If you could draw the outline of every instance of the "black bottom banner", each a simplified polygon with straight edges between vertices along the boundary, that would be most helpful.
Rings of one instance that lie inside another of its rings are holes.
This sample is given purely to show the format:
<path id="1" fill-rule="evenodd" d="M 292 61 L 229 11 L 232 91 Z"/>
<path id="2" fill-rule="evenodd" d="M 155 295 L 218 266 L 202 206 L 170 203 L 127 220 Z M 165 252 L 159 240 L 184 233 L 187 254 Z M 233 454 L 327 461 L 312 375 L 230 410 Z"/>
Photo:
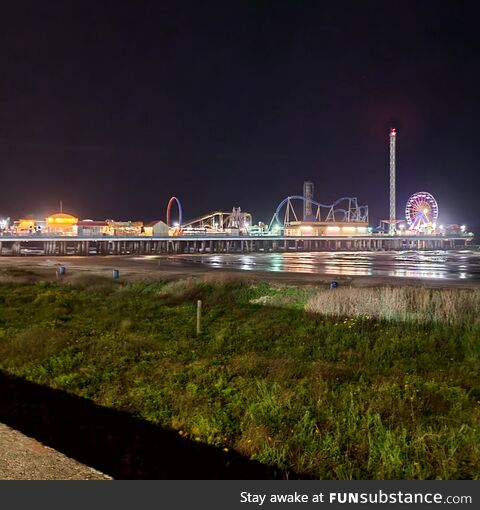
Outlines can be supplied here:
<path id="1" fill-rule="evenodd" d="M 170 481 L 59 481 L 37 482 L 25 481 L 1 482 L 2 507 L 8 509 L 34 508 L 38 506 L 52 510 L 77 508 L 87 510 L 99 508 L 132 509 L 138 510 L 149 509 L 233 509 L 252 510 L 260 508 L 327 508 L 332 510 L 342 508 L 434 508 L 441 504 L 445 507 L 480 508 L 480 482 L 476 481 L 273 481 L 267 480 L 235 481 L 186 481 L 174 480 Z"/>

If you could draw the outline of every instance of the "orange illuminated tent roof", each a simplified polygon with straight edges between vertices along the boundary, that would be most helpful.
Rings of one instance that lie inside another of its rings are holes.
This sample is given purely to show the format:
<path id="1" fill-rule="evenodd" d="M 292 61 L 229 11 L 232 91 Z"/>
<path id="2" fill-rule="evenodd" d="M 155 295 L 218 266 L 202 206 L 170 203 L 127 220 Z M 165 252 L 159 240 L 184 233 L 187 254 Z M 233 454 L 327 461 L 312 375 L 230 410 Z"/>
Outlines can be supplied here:
<path id="1" fill-rule="evenodd" d="M 46 221 L 47 225 L 51 226 L 58 225 L 72 225 L 77 223 L 79 219 L 69 214 L 63 213 L 56 213 L 46 218 Z"/>

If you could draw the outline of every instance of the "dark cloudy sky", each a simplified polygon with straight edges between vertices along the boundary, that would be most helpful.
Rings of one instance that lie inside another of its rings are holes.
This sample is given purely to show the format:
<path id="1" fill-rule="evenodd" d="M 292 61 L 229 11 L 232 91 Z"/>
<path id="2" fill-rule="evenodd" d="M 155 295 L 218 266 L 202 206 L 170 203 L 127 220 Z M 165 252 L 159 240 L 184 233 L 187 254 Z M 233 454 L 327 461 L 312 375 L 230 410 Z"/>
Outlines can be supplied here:
<path id="1" fill-rule="evenodd" d="M 480 145 L 477 131 L 480 109 L 480 43 L 476 2 L 432 0 L 398 1 L 240 1 L 2 0 L 0 7 L 0 214 L 15 217 L 31 213 L 42 214 L 56 210 L 61 198 L 66 210 L 83 218 L 152 219 L 163 217 L 170 195 L 181 198 L 187 218 L 212 210 L 238 206 L 253 213 L 255 220 L 269 221 L 278 202 L 288 195 L 301 193 L 303 180 L 314 180 L 317 199 L 326 204 L 341 196 L 355 196 L 370 207 L 372 225 L 388 215 L 388 127 L 394 123 L 398 129 L 398 216 L 402 215 L 406 199 L 415 191 L 427 190 L 437 198 L 442 222 L 480 224 L 478 209 Z"/>

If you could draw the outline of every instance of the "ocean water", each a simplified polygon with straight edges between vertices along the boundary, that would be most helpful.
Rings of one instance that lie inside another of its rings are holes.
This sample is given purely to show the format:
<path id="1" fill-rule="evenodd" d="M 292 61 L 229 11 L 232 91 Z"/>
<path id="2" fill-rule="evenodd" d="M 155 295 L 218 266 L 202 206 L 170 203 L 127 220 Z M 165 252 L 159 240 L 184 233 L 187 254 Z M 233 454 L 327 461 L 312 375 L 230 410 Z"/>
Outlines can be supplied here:
<path id="1" fill-rule="evenodd" d="M 177 262 L 196 263 L 215 268 L 220 268 L 250 271 L 322 274 L 342 275 L 404 277 L 435 279 L 457 279 L 480 280 L 480 251 L 468 250 L 434 251 L 344 252 L 253 253 L 249 254 L 227 254 L 181 255 L 173 257 Z"/>

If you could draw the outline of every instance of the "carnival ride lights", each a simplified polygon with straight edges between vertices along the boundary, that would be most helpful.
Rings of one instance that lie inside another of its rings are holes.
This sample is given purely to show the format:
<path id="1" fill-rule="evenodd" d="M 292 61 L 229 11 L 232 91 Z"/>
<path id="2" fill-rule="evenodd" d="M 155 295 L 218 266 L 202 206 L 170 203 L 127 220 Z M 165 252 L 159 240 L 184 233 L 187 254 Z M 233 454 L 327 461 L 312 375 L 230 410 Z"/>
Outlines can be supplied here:
<path id="1" fill-rule="evenodd" d="M 169 201 L 167 207 L 167 224 L 170 228 L 171 227 L 170 216 L 171 209 L 173 202 L 177 202 L 178 212 L 178 217 L 179 215 L 178 221 L 179 222 L 172 226 L 181 227 L 182 223 L 182 207 L 180 202 L 178 198 L 174 196 L 172 196 Z"/>
<path id="2" fill-rule="evenodd" d="M 183 232 L 208 231 L 216 233 L 226 232 L 238 229 L 242 234 L 248 234 L 252 228 L 252 218 L 250 213 L 242 212 L 240 207 L 233 207 L 232 212 L 218 211 L 214 211 L 188 221 L 182 224 L 182 228 Z"/>
<path id="3" fill-rule="evenodd" d="M 358 205 L 357 197 L 343 197 L 330 204 L 322 204 L 311 199 L 308 200 L 312 206 L 316 206 L 315 221 L 320 222 L 361 222 L 368 223 L 368 206 L 362 206 Z M 269 225 L 269 231 L 281 230 L 292 221 L 299 221 L 292 202 L 298 200 L 305 203 L 307 199 L 303 196 L 296 195 L 287 197 L 279 203 L 275 212 Z M 286 205 L 282 223 L 280 217 L 280 212 Z M 326 209 L 328 212 L 322 214 L 322 209 Z"/>
<path id="4" fill-rule="evenodd" d="M 410 230 L 417 231 L 423 231 L 428 228 L 435 229 L 438 218 L 438 205 L 434 197 L 429 192 L 416 192 L 408 200 L 406 206 L 406 220 L 409 226 Z"/>

